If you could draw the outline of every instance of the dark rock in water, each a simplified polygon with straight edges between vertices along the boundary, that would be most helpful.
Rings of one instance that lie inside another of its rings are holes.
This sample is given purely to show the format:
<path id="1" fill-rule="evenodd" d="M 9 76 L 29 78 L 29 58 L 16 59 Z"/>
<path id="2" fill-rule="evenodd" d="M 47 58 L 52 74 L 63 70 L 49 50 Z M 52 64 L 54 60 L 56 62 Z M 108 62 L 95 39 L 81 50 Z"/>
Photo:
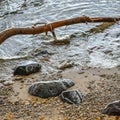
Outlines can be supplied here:
<path id="1" fill-rule="evenodd" d="M 69 91 L 63 91 L 60 96 L 63 101 L 71 104 L 78 104 L 82 102 L 82 98 L 83 98 L 82 94 L 77 90 L 71 90 Z"/>
<path id="2" fill-rule="evenodd" d="M 71 80 L 67 79 L 62 79 L 64 80 L 59 80 L 47 81 L 43 81 L 37 82 L 30 86 L 30 89 L 29 87 L 28 93 L 32 95 L 41 97 L 42 98 L 46 98 L 60 95 L 62 91 L 64 91 L 68 88 L 74 85 L 74 84 Z"/>
<path id="3" fill-rule="evenodd" d="M 52 55 L 52 53 L 50 53 L 46 50 L 40 50 L 36 49 L 34 52 L 33 54 L 32 52 L 32 56 L 36 56 L 34 57 L 41 56 L 45 56 Z"/>
<path id="4" fill-rule="evenodd" d="M 34 73 L 39 72 L 41 68 L 41 65 L 39 63 L 32 61 L 26 61 L 22 63 L 18 65 L 17 65 L 14 71 L 14 75 L 28 75 Z"/>
<path id="5" fill-rule="evenodd" d="M 112 102 L 105 106 L 106 107 L 102 110 L 102 114 L 106 114 L 110 116 L 120 116 L 120 100 L 118 101 L 116 101 Z"/>

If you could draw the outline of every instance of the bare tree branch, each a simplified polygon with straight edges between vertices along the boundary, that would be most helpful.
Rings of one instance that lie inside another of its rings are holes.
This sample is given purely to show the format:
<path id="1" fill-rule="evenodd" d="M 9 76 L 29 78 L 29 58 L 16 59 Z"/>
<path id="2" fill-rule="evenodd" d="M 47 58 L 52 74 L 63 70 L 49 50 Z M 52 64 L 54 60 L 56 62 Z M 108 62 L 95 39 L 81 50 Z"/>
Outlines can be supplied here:
<path id="1" fill-rule="evenodd" d="M 55 28 L 56 28 L 69 25 L 81 23 L 86 23 L 90 22 L 88 23 L 103 22 L 116 22 L 120 20 L 120 18 L 108 18 L 110 17 L 106 18 L 108 17 L 104 18 L 106 17 L 91 18 L 86 16 L 81 16 L 83 17 L 80 17 L 69 19 L 58 21 L 43 25 L 44 26 L 36 26 L 29 28 L 12 28 L 5 30 L 1 32 L 0 33 L 0 44 L 1 44 L 8 38 L 14 35 L 23 34 L 37 34 L 45 32 L 46 34 L 49 31 L 53 32 Z"/>

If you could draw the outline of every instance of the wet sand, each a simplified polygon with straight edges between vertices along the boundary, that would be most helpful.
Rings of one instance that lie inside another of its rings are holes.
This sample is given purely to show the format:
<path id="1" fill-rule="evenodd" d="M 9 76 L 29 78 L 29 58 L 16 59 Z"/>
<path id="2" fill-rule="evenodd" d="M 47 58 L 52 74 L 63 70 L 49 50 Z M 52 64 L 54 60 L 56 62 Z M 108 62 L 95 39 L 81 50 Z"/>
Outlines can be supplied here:
<path id="1" fill-rule="evenodd" d="M 42 73 L 38 73 L 30 75 L 26 77 L 13 77 L 14 83 L 13 85 L 1 87 L 0 92 L 1 95 L 0 100 L 0 120 L 9 120 L 7 119 L 16 120 L 99 120 L 100 117 L 101 119 L 102 120 L 113 120 L 114 117 L 108 117 L 104 115 L 103 116 L 100 112 L 106 104 L 115 100 L 120 100 L 120 67 L 116 67 L 118 68 L 105 69 L 97 68 L 77 69 L 71 68 L 72 69 L 67 69 L 56 74 L 47 76 L 48 75 L 42 75 Z M 59 77 L 64 78 L 68 78 L 74 81 L 75 82 L 75 86 L 74 86 L 69 89 L 78 89 L 83 94 L 84 98 L 82 103 L 78 105 L 73 105 L 66 103 L 62 102 L 59 97 L 54 97 L 46 99 L 43 99 L 29 95 L 27 91 L 28 91 L 28 87 L 34 82 L 40 80 L 51 78 L 54 79 Z"/>

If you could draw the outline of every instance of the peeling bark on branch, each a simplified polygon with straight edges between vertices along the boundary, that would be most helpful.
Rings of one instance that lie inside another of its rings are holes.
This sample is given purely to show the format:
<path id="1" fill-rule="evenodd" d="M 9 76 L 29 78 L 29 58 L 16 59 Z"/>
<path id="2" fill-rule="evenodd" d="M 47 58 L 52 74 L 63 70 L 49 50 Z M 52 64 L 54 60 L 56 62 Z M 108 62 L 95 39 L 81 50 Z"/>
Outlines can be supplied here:
<path id="1" fill-rule="evenodd" d="M 36 26 L 29 28 L 12 28 L 5 30 L 1 32 L 0 33 L 0 44 L 1 44 L 8 38 L 14 35 L 23 34 L 37 34 L 45 32 L 47 33 L 48 31 L 52 31 L 56 28 L 69 25 L 81 23 L 86 23 L 90 22 L 88 23 L 103 22 L 115 22 L 120 20 L 120 18 L 104 18 L 100 17 L 96 18 L 90 18 L 86 16 L 81 16 L 83 17 L 80 17 L 69 19 L 58 21 L 43 25 L 44 26 Z"/>

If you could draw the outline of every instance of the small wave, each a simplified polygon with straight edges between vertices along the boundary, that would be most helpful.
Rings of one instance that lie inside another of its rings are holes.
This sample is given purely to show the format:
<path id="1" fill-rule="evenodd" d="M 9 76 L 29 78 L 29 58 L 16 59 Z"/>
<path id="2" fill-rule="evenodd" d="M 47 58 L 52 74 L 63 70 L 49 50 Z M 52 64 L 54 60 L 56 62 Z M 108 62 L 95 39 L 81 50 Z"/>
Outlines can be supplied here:
<path id="1" fill-rule="evenodd" d="M 17 56 L 9 57 L 3 56 L 5 57 L 0 58 L 0 61 L 4 61 L 13 60 L 23 59 L 27 59 L 29 57 L 27 56 Z"/>

